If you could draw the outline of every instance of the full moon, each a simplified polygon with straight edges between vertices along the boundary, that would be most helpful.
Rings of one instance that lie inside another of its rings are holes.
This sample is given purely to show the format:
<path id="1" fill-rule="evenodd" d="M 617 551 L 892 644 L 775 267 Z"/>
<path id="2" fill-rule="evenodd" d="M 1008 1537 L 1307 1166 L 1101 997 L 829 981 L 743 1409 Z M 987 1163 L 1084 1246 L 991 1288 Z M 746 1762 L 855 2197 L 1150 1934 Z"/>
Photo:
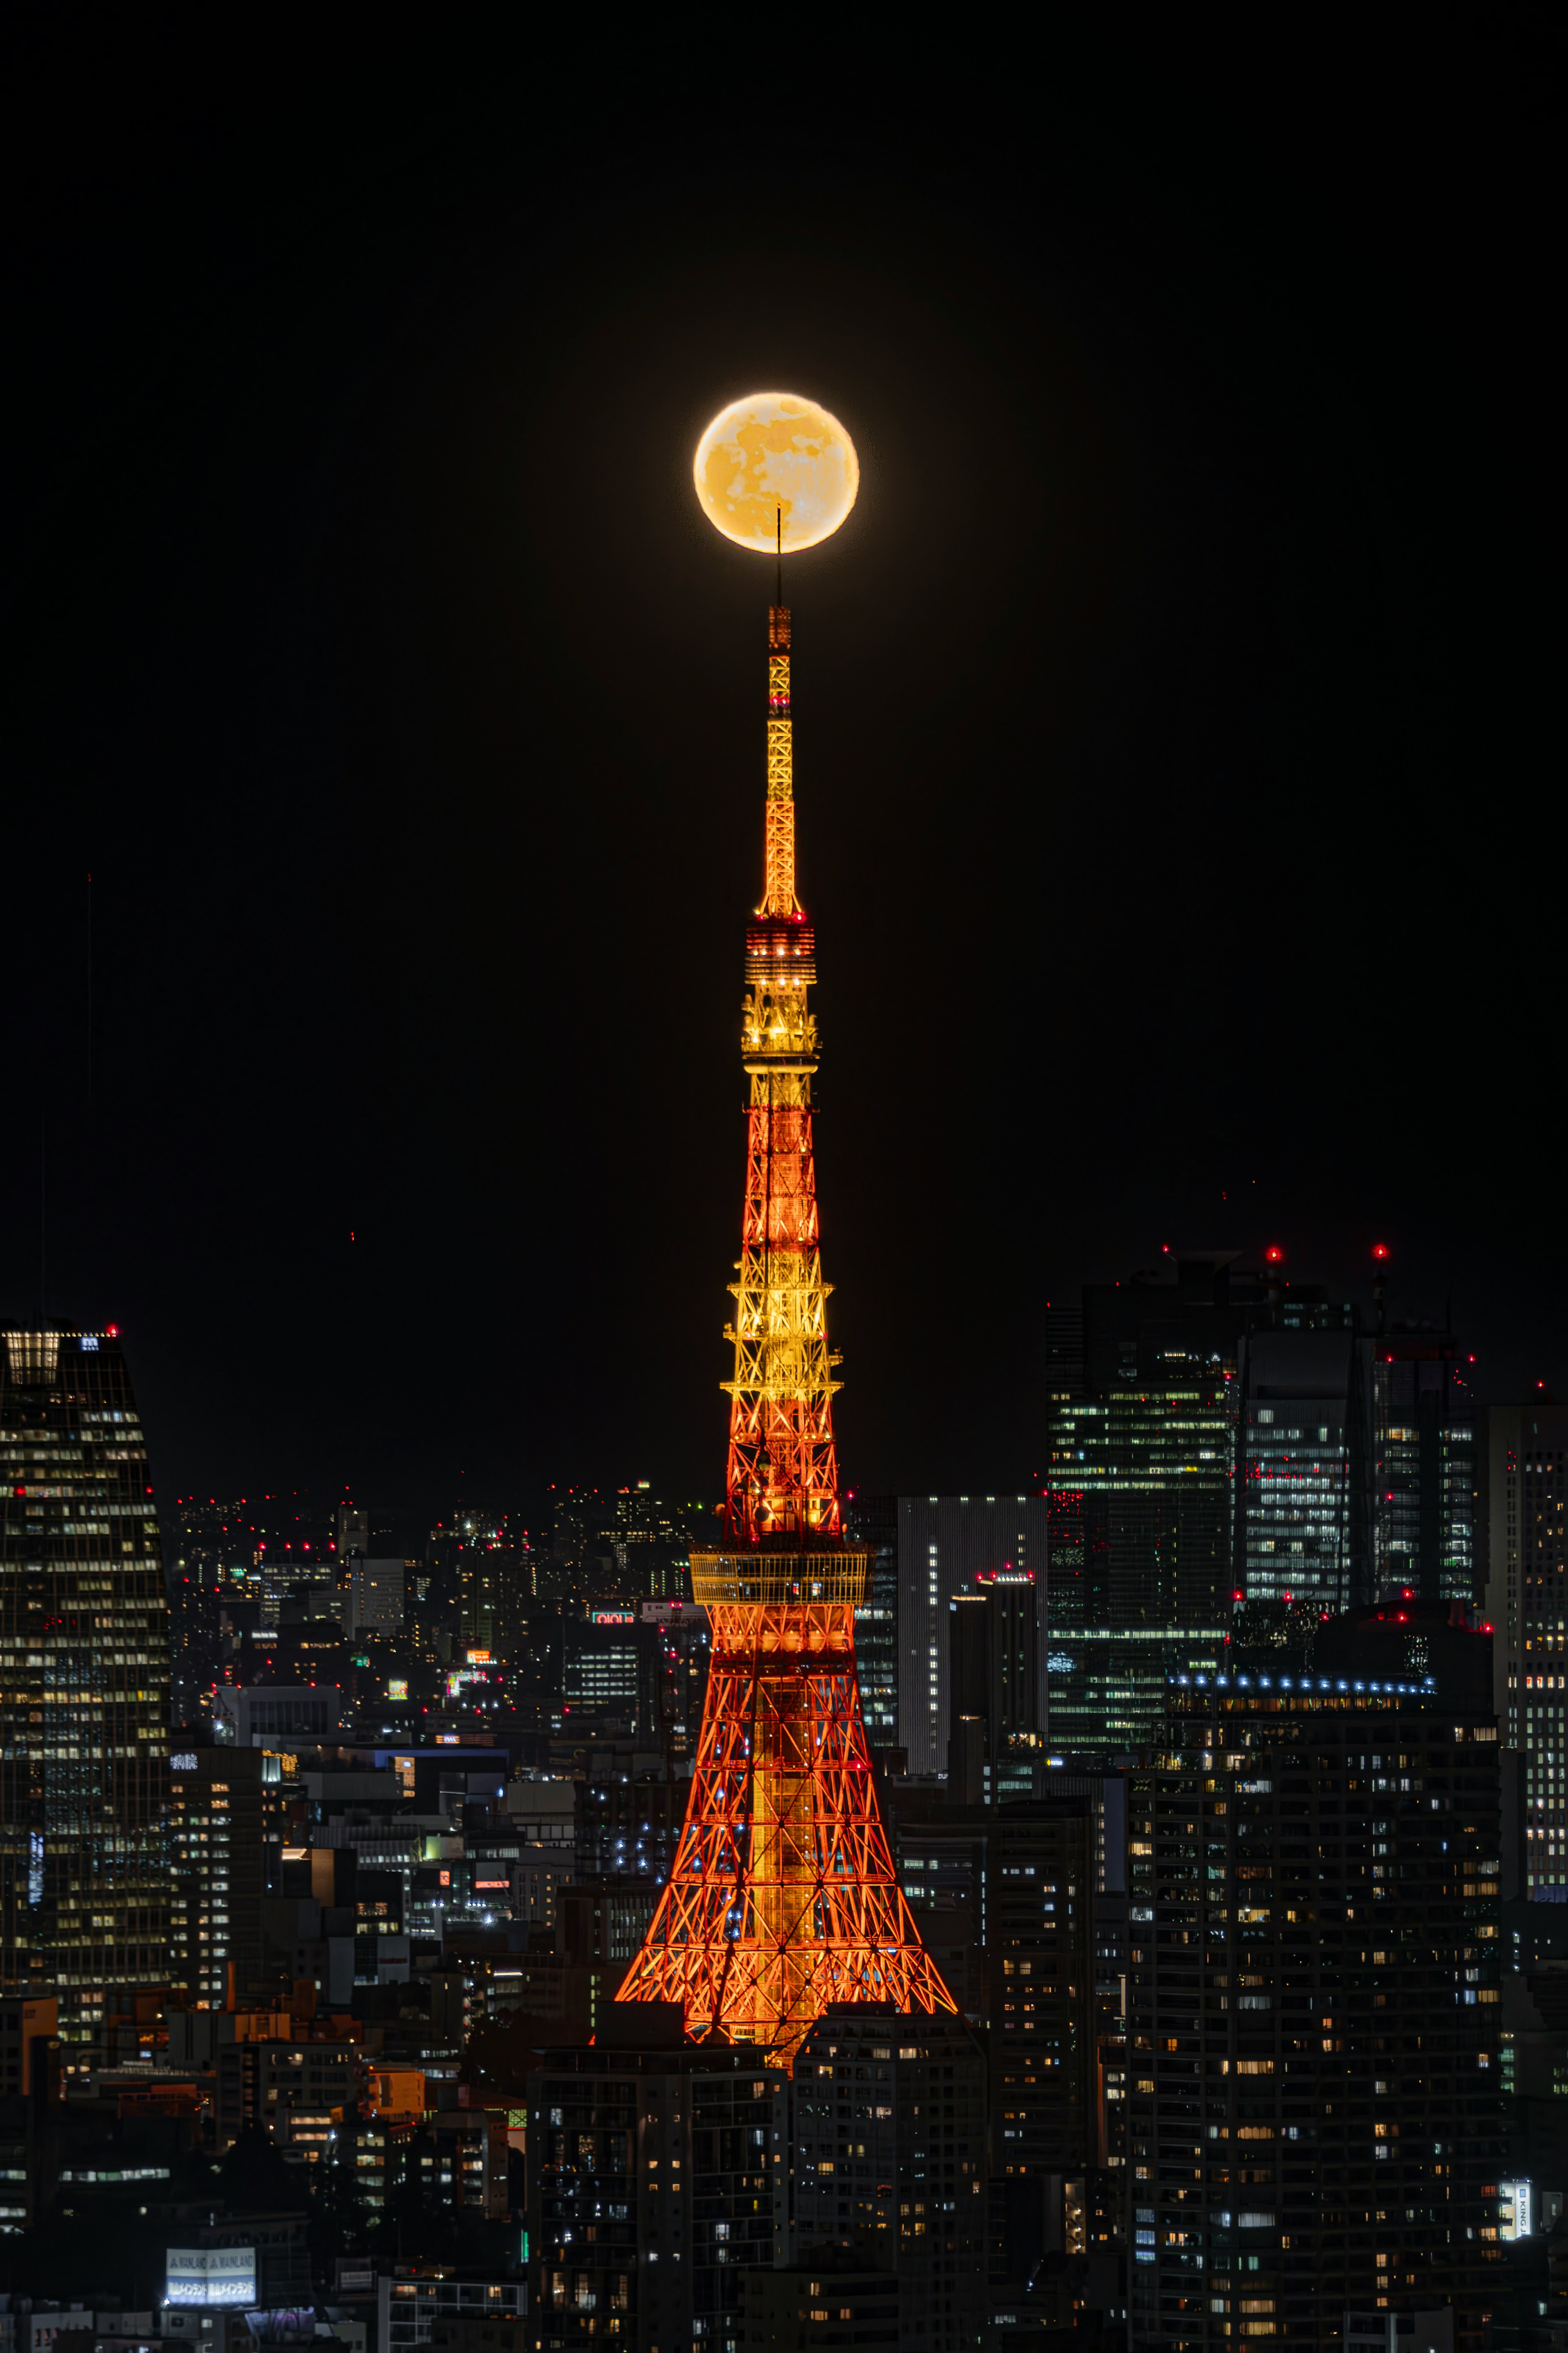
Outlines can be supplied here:
<path id="1" fill-rule="evenodd" d="M 853 507 L 858 488 L 858 462 L 847 431 L 829 411 L 805 396 L 769 391 L 731 403 L 706 428 L 696 452 L 694 470 L 696 490 L 704 512 L 719 531 L 738 544 L 767 554 L 774 552 L 778 513 L 783 513 L 783 547 L 786 554 L 817 545 L 839 527 Z"/>

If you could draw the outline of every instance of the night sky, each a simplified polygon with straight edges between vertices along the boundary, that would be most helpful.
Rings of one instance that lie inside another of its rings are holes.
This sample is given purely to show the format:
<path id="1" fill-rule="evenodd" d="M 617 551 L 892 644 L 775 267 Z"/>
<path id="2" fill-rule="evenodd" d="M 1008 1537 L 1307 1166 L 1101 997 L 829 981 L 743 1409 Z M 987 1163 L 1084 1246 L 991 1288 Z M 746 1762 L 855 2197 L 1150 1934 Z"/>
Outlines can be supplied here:
<path id="1" fill-rule="evenodd" d="M 1266 118 L 1057 90 L 1025 111 L 975 96 L 920 139 L 883 107 L 766 143 L 580 80 L 524 92 L 481 53 L 368 90 L 334 67 L 317 93 L 170 98 L 146 57 L 130 95 L 43 92 L 13 195 L 10 673 L 5 938 L 7 1071 L 0 1302 L 14 1315 L 37 1303 L 39 1132 L 47 1164 L 47 1310 L 124 1328 L 163 1495 L 346 1487 L 417 1517 L 466 1494 L 534 1514 L 552 1478 L 719 1492 L 742 1159 L 738 1026 L 743 920 L 761 886 L 766 565 L 720 540 L 694 501 L 690 451 L 723 402 L 766 385 L 821 398 L 857 439 L 862 493 L 846 529 L 790 565 L 802 893 L 819 932 L 820 1165 L 845 1482 L 864 1490 L 1006 1488 L 1043 1468 L 1045 1305 L 1182 1246 L 1286 1247 L 1291 1273 L 1364 1298 L 1369 1245 L 1393 1246 L 1394 1313 L 1455 1318 L 1485 1396 L 1564 1388 L 1561 754 L 1530 716 L 1556 670 L 1530 579 L 1531 409 L 1510 403 L 1540 329 L 1511 312 L 1497 225 L 1535 201 L 1524 161 L 1496 175 L 1420 108 Z M 88 1103 L 88 871 L 96 987 Z"/>

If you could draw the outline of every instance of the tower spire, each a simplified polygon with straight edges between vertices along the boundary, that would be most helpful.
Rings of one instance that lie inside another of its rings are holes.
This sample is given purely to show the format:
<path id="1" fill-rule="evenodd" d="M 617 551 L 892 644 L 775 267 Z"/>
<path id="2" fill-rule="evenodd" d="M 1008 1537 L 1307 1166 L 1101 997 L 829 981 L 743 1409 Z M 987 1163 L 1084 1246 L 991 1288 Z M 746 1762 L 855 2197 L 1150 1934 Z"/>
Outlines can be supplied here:
<path id="1" fill-rule="evenodd" d="M 709 1610 L 712 1665 L 687 1813 L 670 1877 L 618 1998 L 681 2000 L 689 2032 L 763 2044 L 784 2064 L 829 2002 L 890 2001 L 901 2011 L 957 2008 L 925 1950 L 897 1880 L 877 1802 L 854 1666 L 854 1615 L 867 1595 L 869 1554 L 844 1544 L 832 1416 L 837 1357 L 829 1346 L 816 1189 L 811 1090 L 818 1038 L 807 995 L 816 979 L 813 931 L 795 896 L 789 608 L 769 611 L 764 894 L 748 926 L 741 1045 L 749 1090 L 745 1195 L 731 1340 L 734 1352 L 722 1552 L 692 1555 L 693 1598 Z"/>

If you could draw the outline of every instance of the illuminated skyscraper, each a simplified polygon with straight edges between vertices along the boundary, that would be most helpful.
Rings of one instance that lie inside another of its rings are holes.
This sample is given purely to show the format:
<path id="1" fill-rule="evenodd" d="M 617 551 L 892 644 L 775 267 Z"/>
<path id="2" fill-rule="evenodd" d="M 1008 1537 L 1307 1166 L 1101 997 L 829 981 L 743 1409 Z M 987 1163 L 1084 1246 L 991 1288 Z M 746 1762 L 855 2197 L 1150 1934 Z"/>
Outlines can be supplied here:
<path id="1" fill-rule="evenodd" d="M 1544 1398 L 1531 1405 L 1488 1407 L 1480 1451 L 1480 1526 L 1485 1556 L 1485 1617 L 1494 1626 L 1494 1702 L 1504 1749 L 1523 1754 L 1526 1799 L 1525 1892 L 1531 1899 L 1568 1900 L 1568 1409 Z"/>
<path id="2" fill-rule="evenodd" d="M 1373 1362 L 1373 1535 L 1374 1590 L 1406 1584 L 1421 1599 L 1472 1601 L 1479 1599 L 1475 1538 L 1478 1406 L 1461 1373 L 1453 1333 L 1428 1326 L 1397 1326 L 1377 1336 Z"/>
<path id="3" fill-rule="evenodd" d="M 837 1360 L 828 1340 L 816 1189 L 811 1089 L 819 1042 L 807 996 L 816 977 L 813 931 L 796 898 L 790 683 L 790 613 L 779 605 L 769 615 L 765 891 L 748 931 L 742 1049 L 750 1088 L 746 1180 L 731 1340 L 734 1349 L 723 1550 L 691 1554 L 693 1598 L 708 1609 L 712 1633 L 710 1676 L 688 1812 L 671 1875 L 620 1999 L 680 2001 L 689 2032 L 764 2045 L 784 2063 L 829 2003 L 891 2000 L 898 2010 L 952 2010 L 955 2005 L 925 1951 L 898 1884 L 876 1798 L 855 1670 L 854 1615 L 868 1600 L 869 1554 L 844 1542 L 832 1417 Z"/>
<path id="4" fill-rule="evenodd" d="M 143 1434 L 117 1332 L 6 1326 L 0 1366 L 0 1443 L 5 1470 L 0 1526 L 0 1976 L 14 1991 L 58 1993 L 62 2037 L 88 2038 L 109 1989 L 163 1984 L 169 1974 L 171 1862 L 167 1821 L 170 1654 L 168 1612 Z"/>

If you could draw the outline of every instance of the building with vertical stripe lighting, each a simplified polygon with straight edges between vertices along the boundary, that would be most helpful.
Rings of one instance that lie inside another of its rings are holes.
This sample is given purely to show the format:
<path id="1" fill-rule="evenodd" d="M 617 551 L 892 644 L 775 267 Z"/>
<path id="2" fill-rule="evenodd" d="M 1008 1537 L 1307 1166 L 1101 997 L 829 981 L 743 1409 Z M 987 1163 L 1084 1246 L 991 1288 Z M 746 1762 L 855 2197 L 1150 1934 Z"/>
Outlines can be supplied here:
<path id="1" fill-rule="evenodd" d="M 0 1326 L 0 1438 L 5 1485 L 0 1518 L 0 1978 L 10 1991 L 57 1996 L 63 2040 L 90 2040 L 114 1991 L 163 1985 L 169 1978 L 171 1862 L 168 1827 L 169 1625 L 160 1544 L 143 1432 L 118 1332 L 51 1327 Z"/>

